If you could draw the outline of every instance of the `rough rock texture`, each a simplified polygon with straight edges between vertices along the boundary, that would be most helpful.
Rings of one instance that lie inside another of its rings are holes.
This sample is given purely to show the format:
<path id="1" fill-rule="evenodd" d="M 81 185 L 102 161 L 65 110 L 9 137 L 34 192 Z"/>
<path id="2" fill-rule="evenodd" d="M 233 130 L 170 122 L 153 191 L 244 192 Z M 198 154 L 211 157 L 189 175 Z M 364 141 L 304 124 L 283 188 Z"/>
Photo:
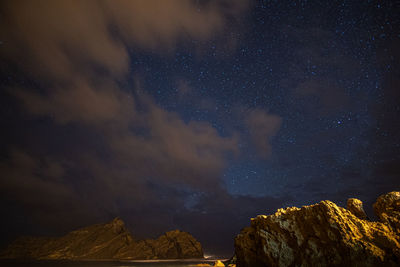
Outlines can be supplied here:
<path id="1" fill-rule="evenodd" d="M 380 220 L 390 226 L 393 231 L 400 235 L 400 192 L 391 192 L 385 195 L 381 195 L 373 206 L 375 213 Z"/>
<path id="2" fill-rule="evenodd" d="M 166 233 L 155 240 L 143 240 L 135 242 L 125 249 L 120 251 L 116 256 L 116 258 L 123 259 L 173 259 L 196 258 L 203 258 L 203 253 L 201 245 L 195 238 L 188 233 L 177 230 L 175 230 Z"/>
<path id="3" fill-rule="evenodd" d="M 399 215 L 399 192 L 393 192 L 380 197 L 374 207 L 377 214 L 382 222 L 372 222 L 358 218 L 352 212 L 340 207 L 329 201 L 323 201 L 317 204 L 300 208 L 293 207 L 279 210 L 273 215 L 260 215 L 251 220 L 251 226 L 243 229 L 235 239 L 235 249 L 238 267 L 279 266 L 400 266 L 400 256 Z"/>
<path id="4" fill-rule="evenodd" d="M 361 219 L 366 220 L 367 218 L 367 216 L 363 208 L 363 204 L 361 200 L 354 198 L 349 198 L 347 201 L 347 209 L 351 212 L 357 217 Z"/>
<path id="5" fill-rule="evenodd" d="M 17 239 L 4 251 L 0 254 L 0 258 L 60 259 L 165 259 L 196 258 L 203 258 L 203 253 L 201 245 L 194 237 L 187 233 L 177 230 L 168 232 L 161 236 L 155 240 L 134 240 L 121 219 L 117 218 L 110 223 L 94 225 L 73 231 L 62 237 L 58 238 L 44 238 L 26 237 Z"/>

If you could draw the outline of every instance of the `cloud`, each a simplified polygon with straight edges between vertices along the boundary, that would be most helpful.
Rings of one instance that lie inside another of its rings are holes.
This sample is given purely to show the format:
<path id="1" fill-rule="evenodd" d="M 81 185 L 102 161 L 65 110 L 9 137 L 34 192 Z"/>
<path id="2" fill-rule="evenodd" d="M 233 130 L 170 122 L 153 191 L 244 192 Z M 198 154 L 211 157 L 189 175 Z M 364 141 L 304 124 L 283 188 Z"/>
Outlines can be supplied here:
<path id="1" fill-rule="evenodd" d="M 160 179 L 165 179 L 172 183 L 184 182 L 189 185 L 204 187 L 218 184 L 215 178 L 223 168 L 228 155 L 233 155 L 238 153 L 237 142 L 237 136 L 227 137 L 220 137 L 216 130 L 208 123 L 204 122 L 192 122 L 186 123 L 175 113 L 165 111 L 153 104 L 150 103 L 148 112 L 141 115 L 140 134 L 136 135 L 132 134 L 128 131 L 110 133 L 110 144 L 114 152 L 120 156 L 121 161 L 133 162 L 137 163 L 136 172 L 141 170 L 149 176 L 153 177 L 162 174 Z"/>
<path id="2" fill-rule="evenodd" d="M 245 122 L 247 126 L 254 146 L 259 155 L 265 158 L 270 155 L 271 151 L 270 139 L 275 136 L 279 129 L 281 124 L 281 119 L 278 115 L 269 114 L 265 111 L 261 109 L 253 109 L 248 112 L 245 119 Z"/>
<path id="3" fill-rule="evenodd" d="M 169 1 L 157 0 L 149 2 L 145 0 L 137 1 L 122 0 L 115 3 L 115 1 L 107 1 L 106 6 L 114 22 L 126 40 L 134 42 L 146 48 L 158 48 L 174 46 L 180 38 L 192 38 L 200 41 L 209 39 L 222 30 L 226 25 L 230 16 L 235 16 L 246 8 L 248 1 L 208 1 L 210 2 L 173 0 Z"/>
<path id="4" fill-rule="evenodd" d="M 85 76 L 91 72 L 88 68 L 88 64 L 96 64 L 105 71 L 114 75 L 126 74 L 129 67 L 129 59 L 127 49 L 127 44 L 151 51 L 163 51 L 173 49 L 180 40 L 189 40 L 204 41 L 210 39 L 223 30 L 229 20 L 243 12 L 247 6 L 247 1 L 218 1 L 202 2 L 175 0 L 166 1 L 160 0 L 151 1 L 139 0 L 134 1 L 122 0 L 91 1 L 63 0 L 57 2 L 46 0 L 30 1 L 18 0 L 16 1 L 3 1 L 2 6 L 4 16 L 0 32 L 4 40 L 2 47 L 2 53 L 5 58 L 11 59 L 20 66 L 28 68 L 32 72 L 52 78 L 63 78 L 67 79 L 74 74 L 81 74 L 82 70 L 86 71 Z"/>
<path id="5" fill-rule="evenodd" d="M 129 64 L 128 45 L 151 51 L 155 49 L 163 52 L 163 47 L 172 47 L 183 38 L 201 41 L 211 38 L 223 29 L 230 17 L 244 11 L 247 5 L 242 1 L 223 1 L 201 2 L 175 0 L 167 1 L 88 1 L 50 1 L 42 0 L 34 1 L 9 1 L 2 6 L 6 15 L 0 31 L 5 37 L 2 54 L 5 59 L 21 68 L 41 82 L 41 89 L 15 87 L 8 89 L 10 93 L 18 98 L 25 109 L 33 115 L 51 117 L 58 124 L 78 124 L 94 127 L 103 135 L 109 150 L 118 158 L 140 162 L 152 160 L 158 167 L 160 172 L 173 173 L 176 181 L 195 172 L 205 177 L 209 170 L 214 174 L 224 166 L 224 154 L 230 152 L 236 153 L 235 138 L 223 138 L 207 123 L 194 122 L 184 123 L 178 115 L 161 109 L 151 101 L 144 101 L 119 87 L 118 82 L 130 71 Z M 141 112 L 136 107 L 137 102 L 141 102 Z M 202 181 L 194 179 L 198 184 Z"/>
<path id="6" fill-rule="evenodd" d="M 12 65 L 24 71 L 30 78 L 40 82 L 41 91 L 30 88 L 13 88 L 12 93 L 17 96 L 28 110 L 37 115 L 52 115 L 56 121 L 66 123 L 71 121 L 100 122 L 120 117 L 121 107 L 131 106 L 133 102 L 128 95 L 116 84 L 132 71 L 129 65 L 129 49 L 134 47 L 147 51 L 167 52 L 175 47 L 178 42 L 187 40 L 204 41 L 214 37 L 225 28 L 230 21 L 246 10 L 248 1 L 224 1 L 226 0 L 204 2 L 175 0 L 167 1 L 157 0 L 149 2 L 144 0 L 130 1 L 123 0 L 109 1 L 72 1 L 62 0 L 57 2 L 46 0 L 30 1 L 19 0 L 15 1 L 3 1 L 1 7 L 3 16 L 0 31 L 3 41 L 0 52 L 0 58 L 4 59 L 3 64 Z"/>
<path id="7" fill-rule="evenodd" d="M 93 220 L 96 216 L 96 208 L 92 209 L 92 213 L 86 212 L 90 209 L 86 203 L 81 202 L 81 199 L 71 183 L 67 181 L 68 163 L 49 157 L 38 157 L 19 149 L 12 148 L 6 159 L 3 159 L 0 163 L 0 171 L 2 178 L 0 181 L 0 189 L 2 202 L 0 206 L 2 214 L 8 218 L 7 222 L 3 222 L 4 225 L 14 222 L 14 224 L 9 226 L 8 230 L 5 234 L 5 240 L 16 231 L 20 234 L 24 234 L 39 224 L 41 227 L 61 231 L 65 231 L 71 227 L 79 225 L 79 221 L 85 222 L 89 217 Z M 17 218 L 24 217 L 22 221 Z M 77 222 L 76 218 L 81 218 Z"/>
<path id="8" fill-rule="evenodd" d="M 126 49 L 122 41 L 112 37 L 108 27 L 109 22 L 99 2 L 85 1 L 60 1 L 56 2 L 43 0 L 34 2 L 20 0 L 22 1 L 7 1 L 3 3 L 4 14 L 7 14 L 3 20 L 1 32 L 5 40 L 2 49 L 7 58 L 37 75 L 44 76 L 52 80 L 57 79 L 67 80 L 72 76 L 76 75 L 88 67 L 88 62 L 97 64 L 114 74 L 120 74 L 126 71 L 128 66 L 128 57 Z"/>
<path id="9" fill-rule="evenodd" d="M 235 134 L 223 137 L 207 122 L 185 121 L 176 113 L 160 108 L 139 86 L 130 92 L 119 85 L 135 72 L 130 66 L 130 52 L 156 52 L 161 56 L 174 50 L 178 43 L 188 41 L 203 42 L 216 37 L 229 23 L 246 10 L 247 1 L 184 1 L 180 0 L 130 1 L 118 0 L 108 1 L 46 0 L 30 1 L 19 0 L 1 2 L 0 34 L 2 38 L 0 49 L 0 65 L 6 69 L 14 69 L 32 83 L 7 87 L 7 97 L 13 97 L 27 113 L 22 115 L 24 122 L 36 124 L 27 131 L 23 124 L 7 130 L 29 133 L 29 142 L 18 140 L 19 145 L 6 145 L 0 163 L 2 202 L 1 213 L 17 223 L 10 226 L 8 235 L 19 233 L 24 229 L 29 233 L 59 234 L 76 227 L 108 220 L 114 216 L 127 217 L 135 233 L 157 234 L 175 227 L 171 214 L 183 207 L 187 194 L 196 190 L 212 191 L 221 189 L 221 174 L 229 158 L 238 154 L 238 138 Z"/>
<path id="10" fill-rule="evenodd" d="M 190 108 L 204 111 L 211 112 L 218 110 L 218 105 L 217 101 L 213 98 L 202 95 L 200 90 L 191 86 L 190 82 L 184 79 L 177 79 L 176 84 L 176 90 L 177 95 L 171 96 L 171 101 L 175 102 L 176 100 L 182 106 L 190 107 Z"/>
<path id="11" fill-rule="evenodd" d="M 350 97 L 346 95 L 345 89 L 331 80 L 324 78 L 320 78 L 316 79 L 309 79 L 299 83 L 294 91 L 296 97 L 303 98 L 307 98 L 314 97 L 319 100 L 314 105 L 310 105 L 306 108 L 314 108 L 318 110 L 323 114 L 327 114 L 331 112 L 342 108 L 346 108 L 349 104 L 349 99 Z"/>
<path id="12" fill-rule="evenodd" d="M 73 122 L 79 122 L 93 124 L 105 123 L 115 121 L 127 120 L 127 112 L 130 116 L 134 116 L 134 103 L 128 94 L 118 89 L 117 85 L 110 80 L 103 81 L 103 83 L 96 82 L 96 85 L 84 79 L 72 80 L 69 85 L 60 86 L 56 85 L 44 96 L 28 88 L 12 88 L 8 91 L 17 97 L 28 111 L 35 115 L 53 117 L 56 122 L 63 124 Z"/>
<path id="13" fill-rule="evenodd" d="M 214 191 L 222 187 L 220 177 L 228 159 L 238 153 L 238 136 L 222 137 L 208 122 L 184 122 L 178 114 L 162 109 L 148 98 L 144 97 L 140 104 L 143 110 L 137 110 L 132 106 L 116 100 L 118 112 L 110 113 L 104 112 L 105 116 L 79 110 L 67 112 L 63 108 L 47 110 L 49 104 L 42 98 L 38 100 L 43 102 L 44 107 L 33 105 L 32 108 L 42 109 L 34 115 L 45 115 L 47 111 L 56 113 L 52 127 L 45 128 L 47 136 L 57 141 L 51 141 L 36 134 L 30 137 L 40 151 L 32 152 L 12 149 L 0 163 L 0 172 L 3 178 L 0 187 L 3 193 L 3 198 L 12 199 L 26 213 L 40 225 L 47 225 L 56 219 L 47 220 L 49 216 L 37 216 L 47 210 L 49 214 L 63 213 L 65 216 L 78 218 L 79 222 L 93 223 L 123 214 L 128 214 L 132 221 L 138 220 L 145 209 L 162 213 L 184 206 L 184 198 L 192 190 Z M 69 227 L 76 225 L 69 220 Z M 58 136 L 60 130 L 67 133 Z M 48 151 L 52 151 L 51 155 L 46 155 Z M 53 224 L 59 230 L 60 225 Z M 1 210 L 7 209 L 4 205 Z"/>
<path id="14" fill-rule="evenodd" d="M 298 103 L 302 103 L 305 110 L 310 114 L 328 116 L 339 110 L 345 109 L 350 107 L 349 103 L 353 100 L 348 91 L 354 81 L 360 74 L 360 63 L 344 53 L 345 49 L 340 49 L 344 45 L 337 41 L 336 34 L 333 32 L 314 27 L 306 28 L 294 28 L 288 27 L 282 31 L 291 41 L 292 45 L 297 48 L 289 52 L 290 58 L 288 65 L 290 66 L 288 75 L 281 82 L 281 86 L 291 90 Z M 339 49 L 331 49 L 336 46 Z"/>

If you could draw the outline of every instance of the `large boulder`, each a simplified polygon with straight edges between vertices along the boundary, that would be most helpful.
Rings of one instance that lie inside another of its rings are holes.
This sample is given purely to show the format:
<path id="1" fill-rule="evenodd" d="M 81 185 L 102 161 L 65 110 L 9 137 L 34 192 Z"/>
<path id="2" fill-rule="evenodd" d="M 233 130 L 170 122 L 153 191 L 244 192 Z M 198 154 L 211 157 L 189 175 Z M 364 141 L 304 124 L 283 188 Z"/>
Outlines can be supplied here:
<path id="1" fill-rule="evenodd" d="M 358 217 L 353 213 L 346 209 L 339 207 L 331 201 L 323 201 L 317 204 L 301 207 L 303 208 L 292 207 L 284 209 L 280 209 L 273 215 L 260 215 L 255 218 L 251 219 L 251 226 L 243 229 L 235 239 L 235 250 L 238 267 L 285 266 L 400 266 L 400 237 L 398 233 L 398 218 L 398 192 L 391 192 L 389 197 L 382 196 L 374 206 L 378 214 L 385 219 L 380 222 L 371 222 Z"/>
<path id="2" fill-rule="evenodd" d="M 399 236 L 400 232 L 400 192 L 390 192 L 379 197 L 376 202 L 373 206 L 375 213 L 380 220 L 385 223 L 391 227 L 394 232 L 395 230 Z"/>
<path id="3" fill-rule="evenodd" d="M 56 238 L 44 238 L 30 237 L 20 238 L 16 240 L 5 250 L 0 253 L 0 258 L 18 259 L 18 258 L 41 259 L 89 259 L 93 260 L 104 259 L 171 259 L 194 258 L 203 258 L 203 253 L 201 245 L 195 238 L 188 233 L 177 230 L 168 232 L 161 236 L 155 240 L 134 240 L 130 233 L 126 228 L 124 223 L 121 219 L 117 218 L 109 223 L 94 225 L 73 231 L 62 237 Z"/>

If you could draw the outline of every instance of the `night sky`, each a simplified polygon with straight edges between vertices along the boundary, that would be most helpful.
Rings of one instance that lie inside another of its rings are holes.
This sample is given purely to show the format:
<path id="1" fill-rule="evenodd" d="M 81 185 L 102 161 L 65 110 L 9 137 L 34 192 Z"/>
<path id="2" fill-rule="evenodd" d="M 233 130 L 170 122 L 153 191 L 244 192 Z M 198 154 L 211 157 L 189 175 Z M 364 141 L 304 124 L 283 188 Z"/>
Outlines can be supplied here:
<path id="1" fill-rule="evenodd" d="M 400 189 L 400 1 L 269 1 L 113 0 L 95 1 L 12 0 L 0 2 L 0 202 L 2 246 L 20 235 L 61 235 L 76 228 L 121 217 L 136 238 L 155 237 L 168 230 L 179 229 L 190 232 L 202 243 L 206 253 L 230 256 L 233 252 L 233 237 L 258 214 L 270 214 L 280 207 L 309 205 L 328 198 L 343 207 L 350 196 L 361 199 L 369 216 L 373 219 L 371 205 L 380 194 Z"/>

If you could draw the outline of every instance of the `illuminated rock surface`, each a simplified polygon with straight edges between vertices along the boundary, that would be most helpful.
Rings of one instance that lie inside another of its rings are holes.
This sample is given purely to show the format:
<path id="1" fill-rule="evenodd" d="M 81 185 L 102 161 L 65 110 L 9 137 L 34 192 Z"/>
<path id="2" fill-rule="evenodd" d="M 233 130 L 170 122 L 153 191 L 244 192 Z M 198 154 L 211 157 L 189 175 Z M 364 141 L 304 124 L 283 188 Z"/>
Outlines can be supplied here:
<path id="1" fill-rule="evenodd" d="M 363 208 L 363 205 L 361 200 L 353 198 L 351 198 L 347 200 L 347 209 L 356 216 L 361 219 L 366 220 L 367 218 L 367 216 Z"/>
<path id="2" fill-rule="evenodd" d="M 380 218 L 380 222 L 373 222 L 361 219 L 348 210 L 340 207 L 330 201 L 323 201 L 319 203 L 301 208 L 293 207 L 278 210 L 274 215 L 260 215 L 255 218 L 251 219 L 251 226 L 243 229 L 235 239 L 235 249 L 238 267 L 279 266 L 400 266 L 400 239 L 399 232 L 400 192 L 392 192 L 385 195 L 380 196 L 374 206 L 375 214 Z"/>
<path id="3" fill-rule="evenodd" d="M 194 237 L 187 233 L 177 230 L 168 232 L 161 236 L 155 240 L 134 240 L 121 219 L 117 218 L 110 223 L 94 225 L 73 231 L 62 237 L 58 238 L 47 238 L 25 237 L 15 240 L 6 250 L 1 253 L 1 258 L 19 258 L 42 259 L 170 259 L 193 258 L 203 258 L 203 253 L 201 245 Z"/>
<path id="4" fill-rule="evenodd" d="M 390 192 L 390 193 L 383 195 L 378 198 L 376 202 L 373 206 L 375 213 L 381 221 L 385 223 L 394 231 L 400 236 L 400 192 Z"/>

